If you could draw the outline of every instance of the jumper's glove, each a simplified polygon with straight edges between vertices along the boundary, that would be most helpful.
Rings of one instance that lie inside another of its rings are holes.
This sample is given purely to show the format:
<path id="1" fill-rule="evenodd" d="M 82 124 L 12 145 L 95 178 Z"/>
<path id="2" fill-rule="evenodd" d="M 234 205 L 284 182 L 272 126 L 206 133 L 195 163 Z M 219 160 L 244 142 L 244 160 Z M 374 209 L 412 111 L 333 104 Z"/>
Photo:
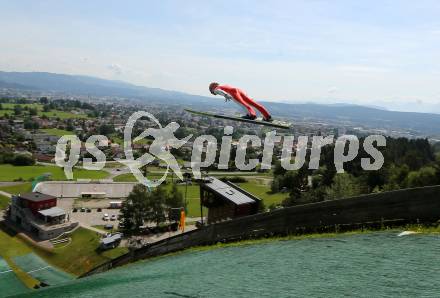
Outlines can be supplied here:
<path id="1" fill-rule="evenodd" d="M 232 96 L 228 95 L 230 94 L 226 94 L 224 95 L 225 99 L 225 102 L 231 101 L 232 100 Z"/>
<path id="2" fill-rule="evenodd" d="M 225 102 L 232 100 L 234 98 L 231 95 L 220 89 L 215 89 L 213 93 L 213 94 L 218 95 L 220 95 L 224 97 L 225 98 Z"/>

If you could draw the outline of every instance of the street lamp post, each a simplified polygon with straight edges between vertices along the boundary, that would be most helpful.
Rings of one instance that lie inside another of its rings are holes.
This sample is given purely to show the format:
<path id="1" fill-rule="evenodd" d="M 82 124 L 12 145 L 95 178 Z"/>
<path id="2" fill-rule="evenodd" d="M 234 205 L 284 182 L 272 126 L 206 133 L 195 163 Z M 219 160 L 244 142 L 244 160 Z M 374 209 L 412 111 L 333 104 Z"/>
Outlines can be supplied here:
<path id="1" fill-rule="evenodd" d="M 188 181 L 191 177 L 191 174 L 187 172 L 186 171 L 183 175 L 185 179 L 185 195 L 184 202 L 185 214 L 187 214 L 187 195 Z"/>

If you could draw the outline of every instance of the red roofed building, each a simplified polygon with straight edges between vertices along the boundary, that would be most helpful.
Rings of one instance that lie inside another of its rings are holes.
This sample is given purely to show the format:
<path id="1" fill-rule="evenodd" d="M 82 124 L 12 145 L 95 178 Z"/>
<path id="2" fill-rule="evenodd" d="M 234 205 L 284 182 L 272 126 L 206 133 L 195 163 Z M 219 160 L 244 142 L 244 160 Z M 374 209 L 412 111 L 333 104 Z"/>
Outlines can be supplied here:
<path id="1" fill-rule="evenodd" d="M 38 211 L 51 208 L 56 206 L 57 204 L 57 198 L 53 196 L 44 194 L 37 192 L 33 192 L 29 193 L 26 193 L 18 196 L 21 198 L 20 203 L 21 207 L 25 208 L 29 208 L 34 215 L 38 215 Z"/>
<path id="2" fill-rule="evenodd" d="M 70 231 L 78 225 L 77 223 L 70 222 L 69 218 L 64 210 L 56 206 L 57 204 L 57 197 L 37 192 L 31 192 L 12 197 L 11 203 L 8 214 L 9 214 L 9 219 L 18 227 L 28 232 L 33 236 L 41 240 L 46 240 L 55 238 L 64 233 Z"/>

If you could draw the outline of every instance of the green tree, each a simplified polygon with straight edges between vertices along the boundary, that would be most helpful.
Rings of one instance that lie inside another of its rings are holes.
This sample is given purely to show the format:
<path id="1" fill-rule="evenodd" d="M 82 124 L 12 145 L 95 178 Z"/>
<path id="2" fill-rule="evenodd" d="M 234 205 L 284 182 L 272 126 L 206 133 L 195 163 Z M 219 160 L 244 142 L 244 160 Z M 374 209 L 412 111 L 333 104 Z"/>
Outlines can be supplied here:
<path id="1" fill-rule="evenodd" d="M 420 187 L 424 186 L 435 185 L 439 183 L 438 179 L 437 178 L 437 173 L 436 169 L 430 166 L 426 166 L 417 171 L 413 171 L 408 174 L 406 181 L 406 185 L 411 188 L 414 187 Z"/>
<path id="2" fill-rule="evenodd" d="M 165 202 L 168 207 L 173 208 L 178 208 L 182 207 L 185 208 L 184 199 L 183 195 L 179 190 L 176 184 L 173 184 L 172 188 L 169 195 L 167 197 Z"/>
<path id="3" fill-rule="evenodd" d="M 146 218 L 150 221 L 154 222 L 158 225 L 166 221 L 166 217 L 165 213 L 166 209 L 166 203 L 168 195 L 166 191 L 163 186 L 157 186 L 153 191 L 149 193 L 147 204 L 148 212 Z"/>
<path id="4" fill-rule="evenodd" d="M 37 114 L 38 113 L 36 108 L 29 108 L 29 115 L 32 116 L 36 116 Z"/>
<path id="5" fill-rule="evenodd" d="M 30 118 L 26 118 L 24 121 L 24 128 L 26 129 L 30 129 L 35 130 L 39 128 L 39 124 L 31 119 Z"/>
<path id="6" fill-rule="evenodd" d="M 46 103 L 43 107 L 43 112 L 49 112 L 51 110 L 51 106 L 47 104 Z"/>
<path id="7" fill-rule="evenodd" d="M 16 166 L 30 166 L 35 164 L 35 161 L 33 157 L 28 155 L 23 154 L 19 154 L 15 156 L 12 163 Z"/>
<path id="8" fill-rule="evenodd" d="M 180 217 L 180 212 L 181 208 L 185 208 L 183 209 L 186 210 L 185 199 L 184 201 L 183 194 L 178 190 L 177 185 L 173 183 L 173 187 L 172 187 L 171 191 L 167 197 L 165 202 L 167 207 L 168 207 L 168 219 L 171 221 L 179 221 Z"/>
<path id="9" fill-rule="evenodd" d="M 282 206 L 287 207 L 297 205 L 301 200 L 301 192 L 298 188 L 294 188 L 290 193 L 289 197 L 288 197 L 282 201 Z"/>
<path id="10" fill-rule="evenodd" d="M 320 187 L 314 188 L 306 192 L 301 193 L 301 197 L 298 203 L 304 204 L 309 203 L 320 202 L 326 199 L 327 195 L 326 188 L 321 186 Z"/>
<path id="11" fill-rule="evenodd" d="M 23 107 L 20 105 L 15 105 L 14 108 L 14 115 L 17 115 L 15 116 L 21 115 L 23 111 Z"/>
<path id="12" fill-rule="evenodd" d="M 271 191 L 272 193 L 276 193 L 280 191 L 280 180 L 279 182 L 280 178 L 279 177 L 275 177 L 272 181 L 271 186 Z"/>
<path id="13" fill-rule="evenodd" d="M 327 199 L 338 199 L 351 197 L 356 196 L 361 194 L 361 188 L 359 183 L 357 179 L 348 173 L 338 174 L 334 177 L 334 181 L 331 187 L 327 188 L 326 192 L 327 196 Z"/>
<path id="14" fill-rule="evenodd" d="M 122 226 L 124 231 L 129 232 L 135 232 L 139 231 L 139 227 L 144 224 L 144 220 L 148 212 L 148 202 L 150 195 L 147 189 L 144 185 L 139 184 L 134 186 L 132 191 L 127 198 L 123 203 L 120 211 L 121 215 L 121 220 Z"/>
<path id="15" fill-rule="evenodd" d="M 133 189 L 123 204 L 120 212 L 121 214 L 121 221 L 124 231 L 131 233 L 135 233 L 139 231 L 139 228 L 149 222 L 154 222 L 157 226 L 166 220 L 166 203 L 168 195 L 163 186 L 157 187 L 150 192 L 144 185 L 138 184 Z"/>
<path id="16" fill-rule="evenodd" d="M 392 164 L 388 169 L 388 173 L 386 179 L 386 183 L 383 188 L 385 190 L 392 190 L 401 188 L 406 187 L 407 179 L 407 177 L 410 171 L 408 165 L 404 164 L 399 166 L 397 165 Z"/>
<path id="17" fill-rule="evenodd" d="M 99 128 L 99 134 L 103 135 L 107 135 L 106 136 L 114 132 L 115 130 L 114 131 L 114 126 L 111 124 L 102 124 Z"/>
<path id="18" fill-rule="evenodd" d="M 289 197 L 285 199 L 281 204 L 286 207 L 291 206 L 298 204 L 302 201 L 302 195 L 304 191 L 308 189 L 308 181 L 307 168 L 303 167 L 296 171 L 288 171 L 282 176 L 278 176 L 280 186 L 290 189 L 290 193 Z"/>
<path id="19" fill-rule="evenodd" d="M 66 130 L 71 131 L 72 131 L 76 128 L 73 126 L 72 120 L 70 119 L 68 119 L 66 125 Z"/>

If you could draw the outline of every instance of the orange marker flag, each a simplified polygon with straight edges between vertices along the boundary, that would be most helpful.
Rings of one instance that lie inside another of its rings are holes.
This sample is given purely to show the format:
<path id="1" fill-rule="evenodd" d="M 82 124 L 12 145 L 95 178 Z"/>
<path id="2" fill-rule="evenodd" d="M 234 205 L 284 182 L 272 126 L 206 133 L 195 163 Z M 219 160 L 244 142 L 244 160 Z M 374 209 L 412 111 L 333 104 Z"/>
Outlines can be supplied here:
<path id="1" fill-rule="evenodd" d="M 185 226 L 185 212 L 182 208 L 180 215 L 180 221 L 179 226 L 182 232 L 184 232 Z"/>

